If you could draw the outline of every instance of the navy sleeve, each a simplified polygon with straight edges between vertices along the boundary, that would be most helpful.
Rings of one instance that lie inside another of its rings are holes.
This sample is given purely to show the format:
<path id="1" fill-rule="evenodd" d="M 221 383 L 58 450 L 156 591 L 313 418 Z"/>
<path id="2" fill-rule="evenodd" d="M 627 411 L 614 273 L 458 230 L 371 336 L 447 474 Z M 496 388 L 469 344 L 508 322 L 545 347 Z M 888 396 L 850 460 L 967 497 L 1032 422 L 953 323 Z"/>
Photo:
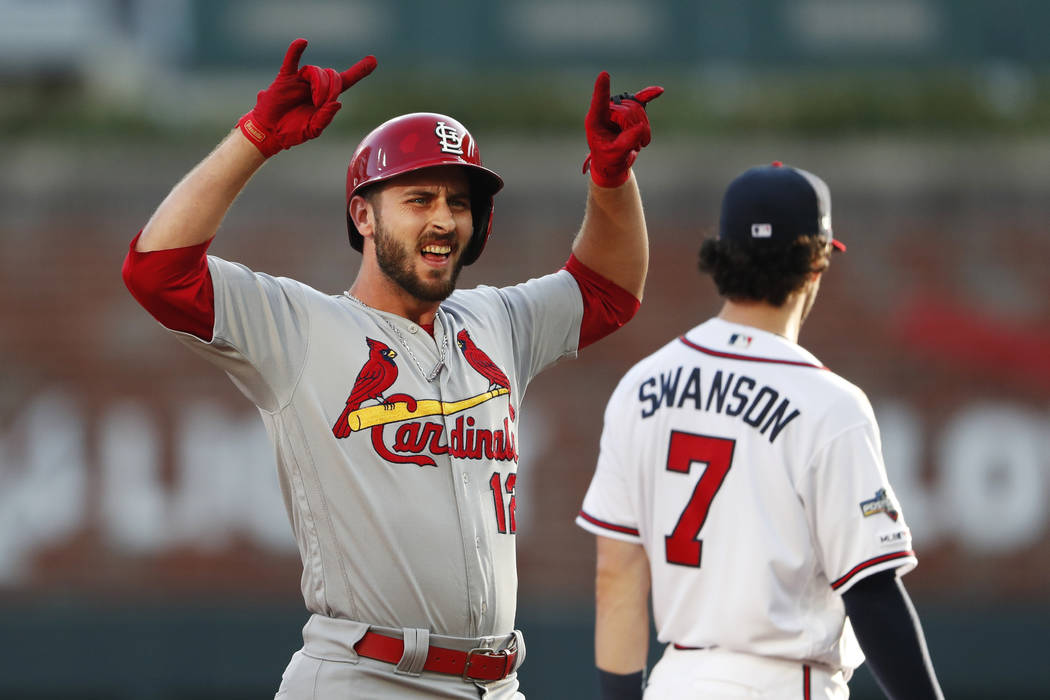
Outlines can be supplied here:
<path id="1" fill-rule="evenodd" d="M 643 695 L 644 677 L 644 671 L 627 674 L 619 674 L 597 669 L 599 686 L 599 700 L 641 700 Z"/>
<path id="2" fill-rule="evenodd" d="M 848 616 L 874 676 L 890 700 L 943 700 L 943 695 L 936 678 L 916 612 L 902 583 L 893 570 L 873 574 L 858 582 L 842 595 Z"/>

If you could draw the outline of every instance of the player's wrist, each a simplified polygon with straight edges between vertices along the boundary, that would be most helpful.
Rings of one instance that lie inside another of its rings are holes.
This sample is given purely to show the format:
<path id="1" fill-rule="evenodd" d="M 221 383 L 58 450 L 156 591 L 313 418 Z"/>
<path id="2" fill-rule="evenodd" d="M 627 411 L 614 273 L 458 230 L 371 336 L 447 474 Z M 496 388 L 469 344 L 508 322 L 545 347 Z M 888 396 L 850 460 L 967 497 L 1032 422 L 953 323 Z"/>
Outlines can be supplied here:
<path id="1" fill-rule="evenodd" d="M 267 162 L 267 156 L 260 151 L 256 143 L 249 138 L 239 126 L 235 125 L 220 145 L 215 149 L 222 152 L 218 155 L 225 162 L 235 166 L 238 171 L 243 171 L 250 174 Z"/>
<path id="2" fill-rule="evenodd" d="M 644 671 L 639 671 L 627 674 L 619 674 L 597 668 L 599 691 L 599 700 L 639 700 L 643 697 Z"/>
<path id="3" fill-rule="evenodd" d="M 610 165 L 601 165 L 595 164 L 592 157 L 591 161 L 590 174 L 592 182 L 599 187 L 607 189 L 611 189 L 619 187 L 626 183 L 630 176 L 630 167 L 625 163 L 617 163 Z"/>

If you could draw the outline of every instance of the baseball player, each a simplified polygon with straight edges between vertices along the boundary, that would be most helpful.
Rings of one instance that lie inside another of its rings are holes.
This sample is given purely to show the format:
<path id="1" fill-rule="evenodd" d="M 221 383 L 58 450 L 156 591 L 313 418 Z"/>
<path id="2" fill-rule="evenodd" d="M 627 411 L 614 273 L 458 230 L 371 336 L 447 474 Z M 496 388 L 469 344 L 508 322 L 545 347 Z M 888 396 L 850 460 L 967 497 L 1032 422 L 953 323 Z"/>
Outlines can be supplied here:
<path id="1" fill-rule="evenodd" d="M 832 235 L 827 184 L 809 172 L 775 163 L 746 171 L 732 182 L 724 195 L 718 237 L 703 241 L 699 268 L 712 275 L 724 304 L 718 316 L 692 328 L 634 366 L 622 379 L 608 402 L 597 468 L 576 523 L 597 536 L 596 661 L 603 700 L 642 698 L 648 642 L 650 587 L 657 638 L 667 646 L 644 691 L 644 698 L 766 698 L 771 699 L 848 698 L 847 680 L 865 657 L 889 698 L 941 698 L 919 623 L 899 576 L 917 565 L 909 530 L 886 475 L 875 417 L 865 394 L 797 344 L 798 332 L 814 301 L 833 250 L 846 250 Z"/>
<path id="2" fill-rule="evenodd" d="M 491 230 L 494 196 L 504 183 L 483 164 L 477 143 L 463 124 L 443 114 L 417 113 L 390 119 L 365 136 L 349 161 L 346 210 L 350 244 L 363 256 L 355 281 L 342 293 L 323 293 L 295 280 L 262 274 L 204 253 L 234 198 L 269 157 L 319 135 L 340 107 L 339 94 L 373 71 L 376 61 L 369 55 L 346 71 L 298 65 L 307 41 L 292 42 L 277 77 L 229 136 L 173 189 L 131 245 L 124 266 L 124 281 L 141 304 L 187 345 L 223 370 L 258 408 L 274 446 L 283 496 L 303 562 L 302 592 L 311 617 L 303 629 L 304 647 L 292 657 L 276 695 L 281 698 L 521 698 L 515 673 L 526 655 L 522 635 L 515 630 L 517 410 L 527 385 L 538 372 L 624 324 L 638 308 L 647 267 L 647 233 L 631 163 L 651 137 L 644 104 L 663 91 L 656 87 L 610 99 L 608 73 L 599 74 L 586 121 L 591 181 L 585 218 L 565 268 L 516 286 L 455 291 L 458 273 L 479 258 Z"/>

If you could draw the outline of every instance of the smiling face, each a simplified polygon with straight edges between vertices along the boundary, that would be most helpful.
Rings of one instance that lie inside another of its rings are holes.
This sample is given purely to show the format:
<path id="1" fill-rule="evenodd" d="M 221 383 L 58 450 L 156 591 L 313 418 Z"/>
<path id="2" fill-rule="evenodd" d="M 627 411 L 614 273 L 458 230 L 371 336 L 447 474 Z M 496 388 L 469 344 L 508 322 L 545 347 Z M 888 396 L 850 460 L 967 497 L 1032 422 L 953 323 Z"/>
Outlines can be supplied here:
<path id="1" fill-rule="evenodd" d="M 371 206 L 371 221 L 364 227 L 359 226 L 366 241 L 371 239 L 377 264 L 383 274 L 411 296 L 426 302 L 438 302 L 448 297 L 454 290 L 462 266 L 462 257 L 470 241 L 473 227 L 469 180 L 461 167 L 439 166 L 406 173 L 383 184 L 368 201 Z"/>

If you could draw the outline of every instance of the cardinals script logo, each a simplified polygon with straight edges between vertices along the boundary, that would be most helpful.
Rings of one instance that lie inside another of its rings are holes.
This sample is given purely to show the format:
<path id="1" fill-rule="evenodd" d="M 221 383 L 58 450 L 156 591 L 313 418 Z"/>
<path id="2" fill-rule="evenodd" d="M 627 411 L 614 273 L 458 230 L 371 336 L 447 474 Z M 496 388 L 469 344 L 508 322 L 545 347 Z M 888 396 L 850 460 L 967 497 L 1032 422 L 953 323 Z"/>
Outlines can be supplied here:
<path id="1" fill-rule="evenodd" d="M 427 416 L 450 416 L 502 396 L 510 397 L 510 383 L 505 373 L 475 344 L 465 329 L 458 332 L 456 342 L 468 364 L 488 381 L 488 389 L 484 392 L 458 401 L 420 400 L 406 394 L 387 392 L 398 377 L 398 368 L 394 361 L 397 353 L 381 341 L 370 338 L 365 339 L 369 349 L 368 359 L 358 373 L 342 411 L 331 430 L 337 439 L 349 438 L 353 433 L 370 429 L 373 449 L 385 460 L 392 463 L 408 463 L 420 466 L 437 466 L 431 455 L 447 454 L 458 458 L 517 462 L 516 439 L 510 423 L 515 417 L 514 407 L 508 404 L 508 416 L 496 430 L 478 426 L 474 416 L 457 416 L 452 428 L 447 430 L 445 421 L 420 421 Z M 393 440 L 388 444 L 384 431 L 386 425 L 395 425 Z"/>

